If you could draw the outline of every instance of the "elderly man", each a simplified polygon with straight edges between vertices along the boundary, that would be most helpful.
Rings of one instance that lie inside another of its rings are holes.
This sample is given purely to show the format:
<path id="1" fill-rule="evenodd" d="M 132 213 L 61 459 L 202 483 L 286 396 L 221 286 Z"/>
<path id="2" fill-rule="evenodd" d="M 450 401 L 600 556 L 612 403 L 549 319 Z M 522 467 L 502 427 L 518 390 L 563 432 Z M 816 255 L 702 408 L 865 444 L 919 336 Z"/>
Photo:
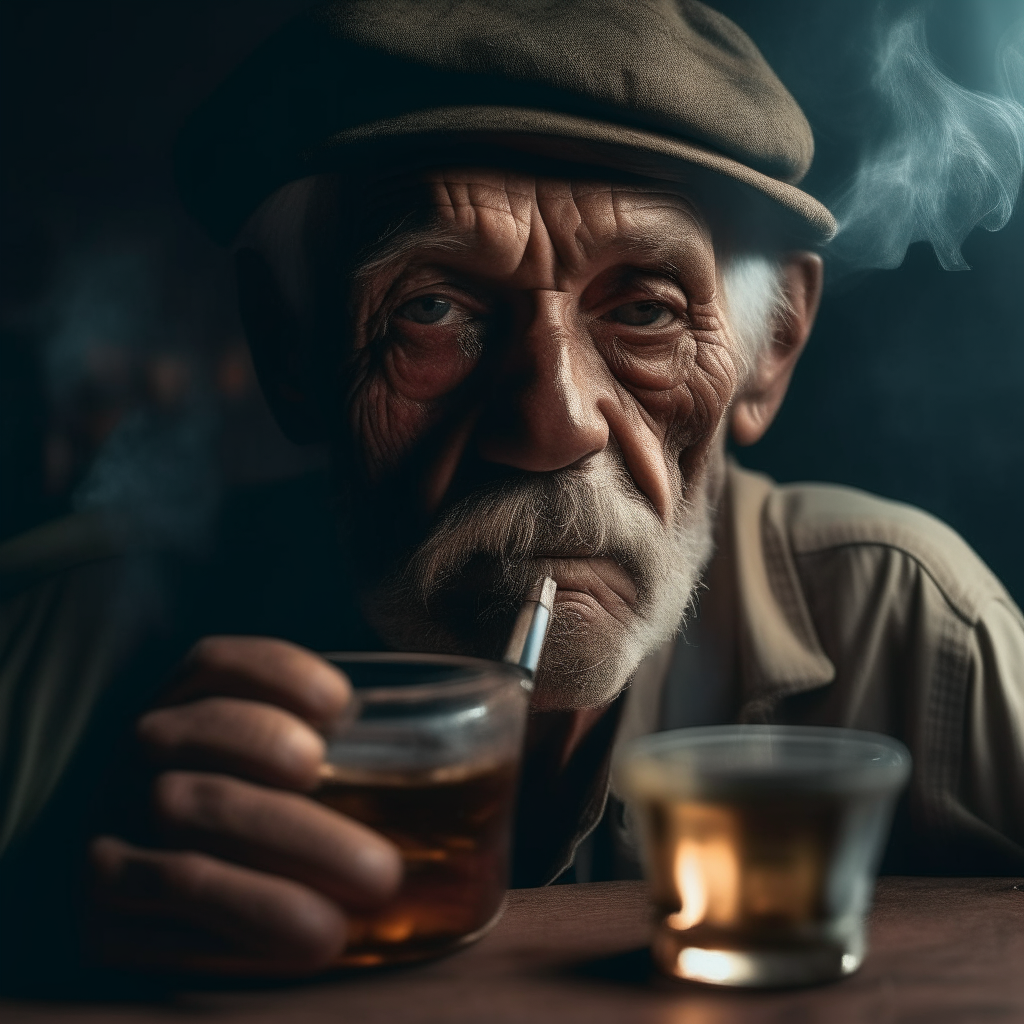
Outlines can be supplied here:
<path id="1" fill-rule="evenodd" d="M 39 737 L 13 752 L 4 827 L 25 878 L 25 855 L 57 837 L 88 865 L 83 917 L 88 949 L 121 966 L 251 973 L 303 973 L 330 964 L 345 944 L 346 911 L 386 901 L 402 873 L 396 849 L 384 838 L 310 800 L 324 749 L 316 727 L 345 708 L 348 682 L 313 650 L 359 646 L 497 655 L 528 584 L 548 572 L 559 585 L 551 635 L 537 679 L 526 751 L 513 870 L 520 885 L 635 872 L 632 840 L 606 772 L 614 743 L 656 728 L 741 721 L 838 725 L 891 732 L 911 745 L 917 769 L 890 848 L 890 865 L 905 870 L 1009 870 L 1024 867 L 1024 621 L 1006 592 L 957 536 L 922 513 L 837 487 L 779 487 L 727 460 L 726 437 L 751 445 L 770 427 L 811 330 L 822 286 L 822 260 L 812 249 L 835 229 L 828 211 L 794 186 L 811 162 L 812 142 L 804 117 L 747 38 L 730 22 L 695 1 L 514 3 L 336 0 L 275 36 L 230 78 L 187 127 L 179 151 L 179 180 L 189 206 L 218 239 L 235 242 L 242 314 L 263 389 L 283 429 L 297 441 L 325 440 L 333 451 L 333 486 L 287 485 L 246 520 L 228 519 L 210 561 L 173 574 L 126 525 L 113 544 L 96 523 L 57 523 L 7 546 L 3 695 Z M 125 708 L 149 706 L 134 729 L 151 771 L 109 753 Z M 172 658 L 198 640 L 162 690 Z M 75 790 L 68 764 L 91 765 Z"/>

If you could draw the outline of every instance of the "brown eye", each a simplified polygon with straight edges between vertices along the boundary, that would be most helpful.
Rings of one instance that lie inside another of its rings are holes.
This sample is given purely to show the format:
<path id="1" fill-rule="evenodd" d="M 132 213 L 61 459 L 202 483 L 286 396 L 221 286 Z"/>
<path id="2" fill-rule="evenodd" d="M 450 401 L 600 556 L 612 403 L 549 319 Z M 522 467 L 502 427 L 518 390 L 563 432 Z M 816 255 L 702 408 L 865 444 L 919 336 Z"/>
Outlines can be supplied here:
<path id="1" fill-rule="evenodd" d="M 649 326 L 660 322 L 665 316 L 670 315 L 665 306 L 651 301 L 641 301 L 622 305 L 612 310 L 609 316 L 613 321 L 630 326 Z"/>
<path id="2" fill-rule="evenodd" d="M 426 295 L 415 298 L 398 309 L 397 315 L 419 324 L 429 325 L 437 323 L 444 319 L 451 310 L 452 303 L 438 296 Z"/>

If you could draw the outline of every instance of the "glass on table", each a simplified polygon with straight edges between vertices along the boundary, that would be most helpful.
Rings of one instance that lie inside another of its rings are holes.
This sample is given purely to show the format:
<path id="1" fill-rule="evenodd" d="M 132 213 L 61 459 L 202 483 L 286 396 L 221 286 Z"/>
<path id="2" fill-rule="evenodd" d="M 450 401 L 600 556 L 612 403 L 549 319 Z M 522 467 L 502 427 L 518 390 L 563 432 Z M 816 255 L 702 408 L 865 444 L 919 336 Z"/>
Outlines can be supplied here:
<path id="1" fill-rule="evenodd" d="M 326 654 L 353 682 L 354 701 L 343 719 L 325 731 L 327 747 L 322 781 L 313 798 L 381 832 L 400 848 L 405 872 L 399 892 L 386 906 L 372 913 L 349 915 L 349 941 L 339 962 L 342 966 L 368 966 L 413 961 L 438 955 L 479 938 L 498 918 L 506 889 L 512 825 L 523 737 L 531 684 L 518 666 L 471 658 L 417 654 Z"/>
<path id="2" fill-rule="evenodd" d="M 616 789 L 625 794 L 639 830 L 644 867 L 660 917 L 651 951 L 658 968 L 670 976 L 723 985 L 765 987 L 807 984 L 839 978 L 858 969 L 866 953 L 865 920 L 873 892 L 875 876 L 897 797 L 910 776 L 910 754 L 902 744 L 888 736 L 852 730 L 787 726 L 729 726 L 678 730 L 644 737 L 625 745 L 614 766 Z"/>

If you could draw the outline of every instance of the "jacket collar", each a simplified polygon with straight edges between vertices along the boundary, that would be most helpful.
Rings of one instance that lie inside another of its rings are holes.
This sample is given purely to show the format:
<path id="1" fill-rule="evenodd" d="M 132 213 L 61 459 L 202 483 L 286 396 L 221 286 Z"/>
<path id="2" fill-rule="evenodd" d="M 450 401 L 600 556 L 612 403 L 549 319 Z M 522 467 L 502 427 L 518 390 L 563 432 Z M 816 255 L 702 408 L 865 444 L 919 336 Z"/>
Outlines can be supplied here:
<path id="1" fill-rule="evenodd" d="M 740 721 L 767 721 L 782 698 L 828 685 L 835 678 L 835 667 L 821 647 L 797 571 L 777 486 L 765 475 L 744 470 L 730 459 L 726 497 L 728 529 L 721 532 L 722 546 L 715 556 L 730 558 L 734 567 L 737 638 L 742 701 Z"/>
<path id="2" fill-rule="evenodd" d="M 733 584 L 737 668 L 740 678 L 739 722 L 770 722 L 782 698 L 826 686 L 834 680 L 836 670 L 819 642 L 796 569 L 777 487 L 766 475 L 745 470 L 730 459 L 722 504 L 713 565 L 705 575 L 711 579 L 726 571 Z M 677 635 L 644 660 L 633 675 L 615 742 L 616 748 L 632 738 L 659 730 L 663 691 L 668 678 L 676 644 L 684 641 Z"/>

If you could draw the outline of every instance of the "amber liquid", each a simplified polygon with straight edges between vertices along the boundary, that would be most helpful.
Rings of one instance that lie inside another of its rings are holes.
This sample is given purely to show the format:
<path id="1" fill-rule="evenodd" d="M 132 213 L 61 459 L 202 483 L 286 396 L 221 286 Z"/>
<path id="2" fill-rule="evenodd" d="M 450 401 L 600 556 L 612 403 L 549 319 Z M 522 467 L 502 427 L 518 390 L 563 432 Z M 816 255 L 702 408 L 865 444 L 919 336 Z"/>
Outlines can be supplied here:
<path id="1" fill-rule="evenodd" d="M 654 954 L 667 970 L 683 948 L 750 951 L 819 948 L 829 941 L 829 922 L 836 911 L 828 905 L 828 880 L 848 803 L 827 797 L 798 796 L 783 798 L 717 801 L 650 802 L 644 809 L 646 838 L 654 898 L 664 916 Z"/>
<path id="2" fill-rule="evenodd" d="M 340 962 L 346 966 L 368 966 L 409 961 L 432 957 L 471 940 L 494 920 L 500 908 L 507 884 L 510 837 L 517 779 L 515 761 L 482 768 L 448 768 L 389 776 L 360 774 L 358 770 L 332 765 L 332 774 L 313 795 L 324 804 L 367 825 L 391 839 L 400 848 L 404 863 L 404 878 L 400 890 L 389 904 L 372 914 L 350 916 L 349 940 Z"/>

